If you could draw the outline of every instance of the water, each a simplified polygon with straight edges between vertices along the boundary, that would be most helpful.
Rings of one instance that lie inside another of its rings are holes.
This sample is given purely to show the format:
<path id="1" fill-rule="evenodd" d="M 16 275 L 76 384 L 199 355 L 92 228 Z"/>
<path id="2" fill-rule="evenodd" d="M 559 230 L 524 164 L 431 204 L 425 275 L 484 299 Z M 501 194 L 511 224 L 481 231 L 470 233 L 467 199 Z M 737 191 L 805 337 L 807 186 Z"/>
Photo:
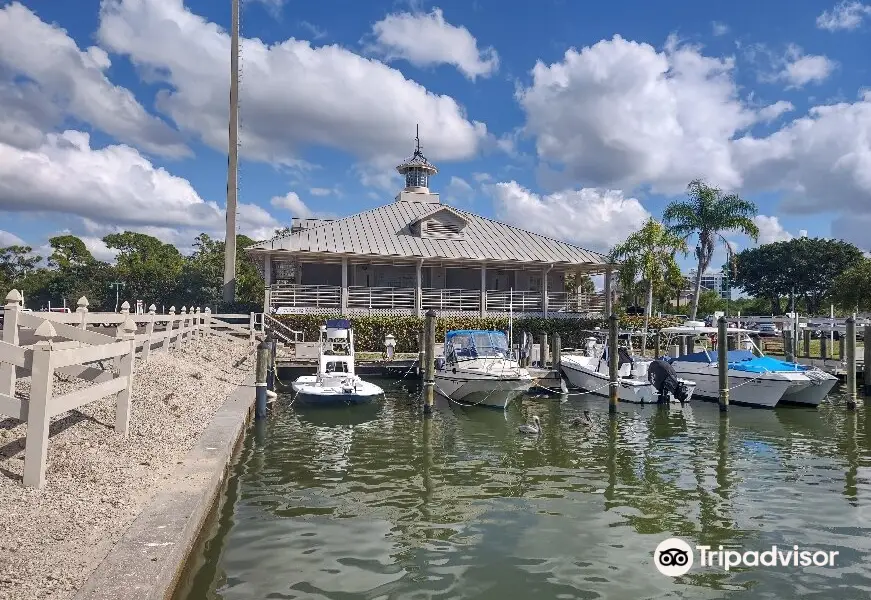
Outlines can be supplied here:
<path id="1" fill-rule="evenodd" d="M 234 467 L 223 500 L 183 578 L 175 599 L 475 599 L 776 598 L 868 598 L 871 593 L 871 489 L 868 482 L 871 435 L 865 406 L 847 414 L 840 399 L 818 409 L 788 408 L 772 411 L 732 407 L 727 420 L 721 420 L 714 404 L 696 402 L 686 409 L 622 406 L 616 419 L 609 419 L 605 399 L 571 395 L 567 401 L 527 399 L 507 412 L 438 405 L 432 420 L 423 420 L 414 404 L 417 392 L 380 381 L 389 392 L 382 404 L 336 409 L 285 408 L 250 429 Z M 656 544 L 673 534 L 695 544 L 763 551 L 773 546 L 839 551 L 835 567 L 754 567 L 728 571 L 695 565 L 687 575 L 675 579 L 659 574 L 652 561 Z M 534 414 L 540 415 L 545 430 L 539 438 L 520 435 L 515 431 Z M 569 425 L 586 408 L 595 422 L 587 431 Z"/>

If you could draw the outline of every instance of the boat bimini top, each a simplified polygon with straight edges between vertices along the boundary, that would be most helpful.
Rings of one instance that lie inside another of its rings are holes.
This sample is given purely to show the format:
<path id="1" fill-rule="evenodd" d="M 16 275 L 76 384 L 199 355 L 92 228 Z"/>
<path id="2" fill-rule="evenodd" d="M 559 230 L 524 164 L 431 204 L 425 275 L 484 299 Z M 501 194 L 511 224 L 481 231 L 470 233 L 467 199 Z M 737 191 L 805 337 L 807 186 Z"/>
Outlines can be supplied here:
<path id="1" fill-rule="evenodd" d="M 445 337 L 444 356 L 447 362 L 454 362 L 464 360 L 472 360 L 480 358 L 509 358 L 509 351 L 507 337 L 502 331 L 474 330 L 454 330 L 448 332 Z"/>

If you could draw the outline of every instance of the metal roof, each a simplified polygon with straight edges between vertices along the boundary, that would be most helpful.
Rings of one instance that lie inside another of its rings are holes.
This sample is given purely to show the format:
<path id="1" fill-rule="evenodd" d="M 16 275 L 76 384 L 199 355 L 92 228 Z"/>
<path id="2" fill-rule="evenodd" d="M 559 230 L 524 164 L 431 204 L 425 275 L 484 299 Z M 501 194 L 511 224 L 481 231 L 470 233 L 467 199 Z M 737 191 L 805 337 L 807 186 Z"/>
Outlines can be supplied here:
<path id="1" fill-rule="evenodd" d="M 320 223 L 314 227 L 250 246 L 245 250 L 254 251 L 273 250 L 278 251 L 324 253 L 433 259 L 445 259 L 510 262 L 532 262 L 580 265 L 604 265 L 610 262 L 602 254 L 511 226 L 452 207 L 449 209 L 468 220 L 461 238 L 445 239 L 421 237 L 412 233 L 408 226 L 421 217 L 439 211 L 429 202 L 398 201 L 393 203 L 337 220 Z"/>

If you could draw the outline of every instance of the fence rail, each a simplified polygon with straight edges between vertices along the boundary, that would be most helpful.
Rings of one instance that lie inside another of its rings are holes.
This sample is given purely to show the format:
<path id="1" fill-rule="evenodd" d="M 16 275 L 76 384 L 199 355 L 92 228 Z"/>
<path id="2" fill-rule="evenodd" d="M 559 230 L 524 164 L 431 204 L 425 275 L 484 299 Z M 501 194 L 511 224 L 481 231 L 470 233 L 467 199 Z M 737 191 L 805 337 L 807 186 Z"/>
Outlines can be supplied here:
<path id="1" fill-rule="evenodd" d="M 212 315 L 210 311 L 183 307 L 178 315 L 173 306 L 166 315 L 158 315 L 153 304 L 146 314 L 129 314 L 129 303 L 123 303 L 121 314 L 89 312 L 87 298 L 80 298 L 76 313 L 26 312 L 21 310 L 21 294 L 13 289 L 6 297 L 0 341 L 0 415 L 4 415 L 27 423 L 23 484 L 32 487 L 42 487 L 45 482 L 49 425 L 52 417 L 109 396 L 114 396 L 116 408 L 115 431 L 127 436 L 131 415 L 131 400 L 134 378 L 134 360 L 137 354 L 146 361 L 154 350 L 181 349 L 193 339 L 202 336 L 221 336 L 236 340 L 255 340 L 254 328 L 229 323 L 224 320 L 237 317 L 245 319 L 250 315 Z M 53 394 L 55 373 L 72 376 L 94 384 L 59 396 Z M 30 376 L 31 381 L 29 398 L 16 397 L 16 379 Z M 93 330 L 88 326 L 106 329 L 107 324 L 116 324 L 111 334 Z M 102 368 L 102 361 L 111 360 L 110 368 Z M 138 324 L 144 324 L 144 331 L 140 333 Z"/>

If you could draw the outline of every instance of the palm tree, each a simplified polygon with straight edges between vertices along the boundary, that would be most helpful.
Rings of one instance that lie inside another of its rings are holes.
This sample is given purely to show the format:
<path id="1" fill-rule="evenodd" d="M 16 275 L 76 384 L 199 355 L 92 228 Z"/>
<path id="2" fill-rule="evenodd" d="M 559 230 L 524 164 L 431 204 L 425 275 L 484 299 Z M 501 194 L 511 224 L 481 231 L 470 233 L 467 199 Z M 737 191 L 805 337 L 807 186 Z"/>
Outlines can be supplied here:
<path id="1" fill-rule="evenodd" d="M 694 234 L 698 236 L 698 244 L 695 251 L 698 262 L 690 320 L 696 319 L 701 289 L 701 279 L 709 265 L 718 240 L 722 240 L 726 247 L 730 263 L 732 259 L 732 248 L 721 232 L 730 231 L 739 232 L 751 237 L 755 242 L 758 238 L 759 230 L 753 219 L 757 214 L 757 207 L 753 202 L 745 200 L 734 194 L 724 195 L 720 189 L 709 186 L 704 181 L 696 179 L 688 185 L 688 201 L 675 201 L 669 204 L 663 213 L 663 221 L 674 234 L 686 240 Z"/>
<path id="2" fill-rule="evenodd" d="M 642 355 L 646 348 L 648 328 L 653 305 L 654 287 L 662 286 L 669 271 L 676 268 L 675 256 L 678 251 L 686 253 L 687 249 L 686 241 L 669 230 L 661 223 L 650 217 L 641 230 L 634 233 L 611 251 L 610 260 L 623 263 L 630 272 L 637 273 L 645 283 L 647 295 L 642 346 Z"/>

